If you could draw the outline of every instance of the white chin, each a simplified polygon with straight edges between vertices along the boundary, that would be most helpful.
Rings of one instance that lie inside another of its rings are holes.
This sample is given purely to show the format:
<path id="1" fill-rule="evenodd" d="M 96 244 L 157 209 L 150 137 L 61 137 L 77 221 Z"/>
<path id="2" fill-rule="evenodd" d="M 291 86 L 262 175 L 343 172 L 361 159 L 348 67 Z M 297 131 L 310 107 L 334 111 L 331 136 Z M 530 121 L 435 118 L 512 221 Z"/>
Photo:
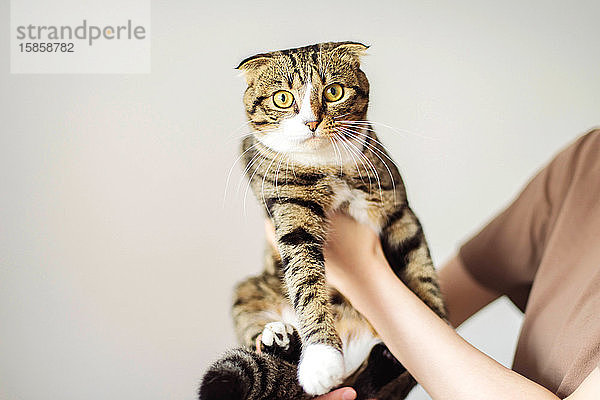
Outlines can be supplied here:
<path id="1" fill-rule="evenodd" d="M 311 134 L 307 135 L 287 135 L 276 132 L 258 136 L 259 141 L 268 148 L 276 152 L 285 154 L 289 159 L 302 164 L 328 164 L 334 162 L 336 159 L 331 142 L 328 138 L 322 136 L 316 137 Z"/>
<path id="2" fill-rule="evenodd" d="M 331 139 L 327 136 L 313 136 L 312 134 L 302 135 L 287 135 L 281 132 L 272 132 L 265 135 L 261 135 L 257 136 L 258 140 L 268 148 L 276 152 L 285 154 L 288 159 L 302 165 L 319 166 L 339 166 L 340 164 L 347 165 L 354 165 L 353 157 L 353 153 L 357 153 L 359 148 L 362 147 L 362 143 L 354 143 L 355 147 L 350 150 L 344 149 L 352 146 L 339 144 L 334 146 Z"/>

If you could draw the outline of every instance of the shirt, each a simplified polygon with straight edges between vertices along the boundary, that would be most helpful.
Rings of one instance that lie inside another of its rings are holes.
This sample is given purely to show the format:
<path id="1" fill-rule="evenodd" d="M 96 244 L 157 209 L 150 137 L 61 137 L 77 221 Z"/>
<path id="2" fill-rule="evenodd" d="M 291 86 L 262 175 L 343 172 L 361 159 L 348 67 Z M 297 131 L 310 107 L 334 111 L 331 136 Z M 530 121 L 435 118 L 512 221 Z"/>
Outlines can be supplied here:
<path id="1" fill-rule="evenodd" d="M 471 239 L 460 248 L 458 260 L 476 281 L 491 290 L 507 295 L 516 306 L 525 313 L 513 364 L 513 370 L 538 383 L 562 398 L 571 394 L 600 362 L 600 128 L 587 133 L 561 152 L 530 181 L 514 202 Z"/>

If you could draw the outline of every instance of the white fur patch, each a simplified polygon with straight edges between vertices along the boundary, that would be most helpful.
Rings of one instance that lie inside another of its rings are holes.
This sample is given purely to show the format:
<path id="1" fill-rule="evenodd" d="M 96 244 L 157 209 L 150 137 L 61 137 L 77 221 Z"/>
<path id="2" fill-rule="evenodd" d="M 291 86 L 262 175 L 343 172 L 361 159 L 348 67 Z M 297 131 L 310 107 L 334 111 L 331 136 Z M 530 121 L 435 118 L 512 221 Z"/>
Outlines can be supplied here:
<path id="1" fill-rule="evenodd" d="M 370 227 L 375 233 L 379 234 L 381 227 L 378 222 L 371 219 L 368 211 L 370 206 L 368 201 L 366 199 L 366 195 L 363 191 L 356 189 L 350 189 L 347 184 L 339 182 L 341 183 L 334 188 L 334 193 L 333 210 L 336 210 L 345 203 L 348 203 L 348 212 L 350 216 L 359 222 Z"/>
<path id="2" fill-rule="evenodd" d="M 312 344 L 304 348 L 298 369 L 298 378 L 301 385 L 306 392 L 311 395 L 320 395 L 326 393 L 332 388 L 340 384 L 344 377 L 345 373 L 343 356 L 337 349 L 325 344 Z"/>
<path id="3" fill-rule="evenodd" d="M 261 313 L 262 317 L 266 320 L 275 321 L 283 321 L 281 322 L 294 326 L 297 330 L 299 325 L 296 313 L 291 306 L 287 305 L 281 307 L 278 311 L 272 310 L 262 311 Z"/>
<path id="4" fill-rule="evenodd" d="M 353 373 L 360 367 L 370 354 L 372 348 L 377 344 L 381 342 L 380 338 L 375 337 L 371 332 L 365 329 L 348 337 L 342 337 L 345 369 L 345 378 Z"/>
<path id="5" fill-rule="evenodd" d="M 304 126 L 308 122 L 317 120 L 312 110 L 310 99 L 311 93 L 313 88 L 311 80 L 309 80 L 306 85 L 305 88 L 304 96 L 302 100 L 300 109 L 298 115 L 292 119 L 292 120 L 297 118 Z"/>
<path id="6" fill-rule="evenodd" d="M 281 309 L 281 320 L 285 323 L 289 324 L 293 326 L 294 326 L 297 330 L 299 325 L 296 312 L 293 310 L 291 306 L 287 306 Z"/>

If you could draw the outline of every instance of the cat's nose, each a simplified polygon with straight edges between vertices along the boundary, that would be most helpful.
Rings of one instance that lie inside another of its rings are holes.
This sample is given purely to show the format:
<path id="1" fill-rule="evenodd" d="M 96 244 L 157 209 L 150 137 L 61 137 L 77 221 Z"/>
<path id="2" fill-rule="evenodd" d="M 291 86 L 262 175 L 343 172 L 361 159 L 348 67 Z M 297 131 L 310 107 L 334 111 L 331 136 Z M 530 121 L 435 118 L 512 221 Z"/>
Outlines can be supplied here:
<path id="1" fill-rule="evenodd" d="M 305 122 L 305 125 L 313 132 L 316 130 L 319 123 L 320 122 L 315 120 L 313 121 L 309 121 Z"/>

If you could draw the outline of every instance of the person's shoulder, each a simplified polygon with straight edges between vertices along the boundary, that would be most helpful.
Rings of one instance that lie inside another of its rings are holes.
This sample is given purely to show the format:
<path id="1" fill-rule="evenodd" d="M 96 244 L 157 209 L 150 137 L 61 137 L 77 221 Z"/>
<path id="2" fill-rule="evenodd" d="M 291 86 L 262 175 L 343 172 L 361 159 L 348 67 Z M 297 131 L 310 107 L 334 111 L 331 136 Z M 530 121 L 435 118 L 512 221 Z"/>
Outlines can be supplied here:
<path id="1" fill-rule="evenodd" d="M 598 146 L 600 142 L 600 127 L 596 127 L 591 129 L 581 136 L 580 140 L 584 146 Z"/>
<path id="2" fill-rule="evenodd" d="M 577 163 L 580 167 L 588 168 L 594 166 L 600 166 L 600 128 L 597 127 L 590 130 L 579 138 L 572 147 L 572 150 Z"/>
<path id="3" fill-rule="evenodd" d="M 592 128 L 585 133 L 579 136 L 567 146 L 562 149 L 553 160 L 551 164 L 564 164 L 568 166 L 577 168 L 583 164 L 587 165 L 591 162 L 600 161 L 600 127 L 596 128 Z"/>
<path id="4" fill-rule="evenodd" d="M 540 190 L 543 190 L 550 199 L 554 199 L 557 204 L 561 203 L 566 192 L 575 185 L 579 188 L 585 187 L 591 181 L 596 180 L 600 171 L 600 128 L 593 128 L 578 137 L 567 146 L 562 149 L 540 173 L 544 178 L 541 185 Z"/>
<path id="5" fill-rule="evenodd" d="M 600 175 L 600 128 L 593 128 L 577 138 L 574 142 L 563 150 L 553 161 L 550 165 L 550 170 L 555 185 L 561 190 L 565 190 L 575 184 L 580 188 L 588 186 L 592 183 L 596 188 L 598 178 Z"/>

